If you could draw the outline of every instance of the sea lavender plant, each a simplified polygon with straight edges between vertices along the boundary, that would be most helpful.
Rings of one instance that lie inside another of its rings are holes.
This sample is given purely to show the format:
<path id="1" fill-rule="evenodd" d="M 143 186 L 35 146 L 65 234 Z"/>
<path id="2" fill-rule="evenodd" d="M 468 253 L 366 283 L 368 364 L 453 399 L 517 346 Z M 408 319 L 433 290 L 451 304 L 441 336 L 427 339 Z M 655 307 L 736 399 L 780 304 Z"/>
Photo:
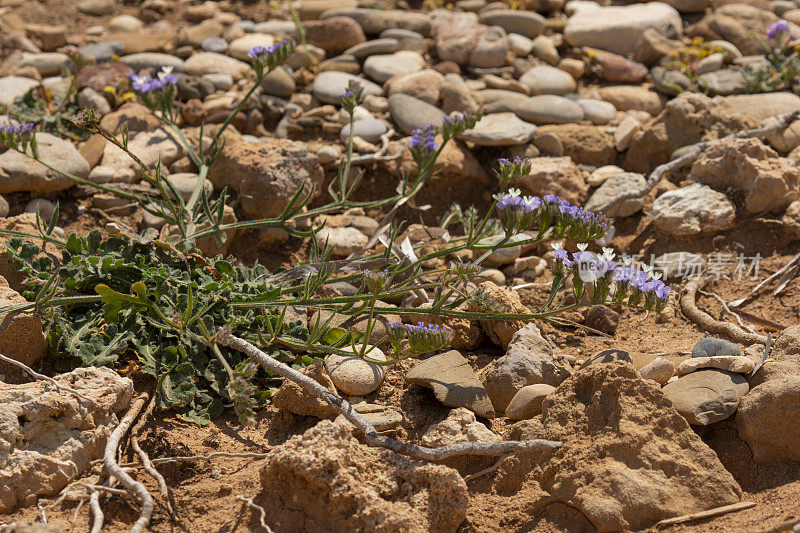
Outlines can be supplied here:
<path id="1" fill-rule="evenodd" d="M 405 324 L 401 322 L 391 322 L 387 324 L 388 341 L 393 350 L 396 361 L 409 357 L 417 357 L 423 354 L 440 350 L 449 347 L 454 337 L 454 331 L 444 326 L 418 321 L 416 324 Z M 403 341 L 407 341 L 407 354 L 403 353 Z"/>
<path id="2" fill-rule="evenodd" d="M 36 136 L 32 133 L 36 125 L 32 123 L 23 123 L 4 126 L 0 127 L 0 145 L 7 149 L 10 149 L 21 152 L 25 152 L 30 147 L 33 154 L 37 154 Z"/>
<path id="3" fill-rule="evenodd" d="M 766 41 L 753 32 L 753 36 L 763 50 L 766 61 L 744 66 L 741 73 L 742 82 L 748 92 L 756 93 L 783 90 L 796 83 L 800 72 L 800 57 L 798 57 L 798 46 L 791 44 L 795 38 L 791 33 L 791 27 L 787 21 L 779 20 L 770 25 L 766 31 Z"/>
<path id="4" fill-rule="evenodd" d="M 479 117 L 469 114 L 449 116 L 440 126 L 423 128 L 412 135 L 409 146 L 420 171 L 413 179 L 403 179 L 395 196 L 365 201 L 351 199 L 361 177 L 350 178 L 353 127 L 339 170 L 339 190 L 331 182 L 329 203 L 309 208 L 310 195 L 300 189 L 277 218 L 222 224 L 221 219 L 226 200 L 225 192 L 215 198 L 202 187 L 222 133 L 269 71 L 287 58 L 294 45 L 287 42 L 250 52 L 256 81 L 217 131 L 205 152 L 188 143 L 168 112 L 158 115 L 183 144 L 200 171 L 198 185 L 186 203 L 160 174 L 160 167 L 140 167 L 145 180 L 160 192 L 160 197 L 119 190 L 65 174 L 78 182 L 128 198 L 164 218 L 179 231 L 176 237 L 165 242 L 152 235 L 111 228 L 105 238 L 97 231 L 85 238 L 72 235 L 64 242 L 48 235 L 42 239 L 64 248 L 59 268 L 34 245 L 15 238 L 7 247 L 29 277 L 25 295 L 31 302 L 3 308 L 5 312 L 35 309 L 42 314 L 54 351 L 73 364 L 116 364 L 120 359 L 132 358 L 158 382 L 161 405 L 174 408 L 188 419 L 202 424 L 222 410 L 223 402 L 232 402 L 243 423 L 253 419 L 258 393 L 275 385 L 270 376 L 260 376 L 236 354 L 221 352 L 214 333 L 223 327 L 268 351 L 278 360 L 300 366 L 329 353 L 370 359 L 371 350 L 388 343 L 398 360 L 447 348 L 455 335 L 446 320 L 544 320 L 590 303 L 616 303 L 650 309 L 662 309 L 670 290 L 652 275 L 632 274 L 613 265 L 613 256 L 593 257 L 582 243 L 578 256 L 556 249 L 551 295 L 537 312 L 505 315 L 485 291 L 468 288 L 487 256 L 505 247 L 532 245 L 561 239 L 589 241 L 603 236 L 612 221 L 552 195 L 524 197 L 517 189 L 499 195 L 481 217 L 474 208 L 462 213 L 462 233 L 449 234 L 445 244 L 426 251 L 424 241 L 398 243 L 395 228 L 382 235 L 383 249 L 359 251 L 356 258 L 334 262 L 317 240 L 317 230 L 300 230 L 298 222 L 351 209 L 375 209 L 407 203 L 431 180 L 435 163 L 446 143 L 474 126 Z M 282 272 L 270 272 L 260 266 L 246 267 L 224 258 L 205 258 L 197 253 L 197 241 L 242 228 L 278 228 L 293 236 L 311 239 L 308 262 Z M 161 109 L 179 105 L 165 93 L 175 89 L 171 73 L 163 71 L 161 76 L 132 79 L 140 99 L 162 97 Z M 58 171 L 31 151 L 32 131 L 28 125 L 0 131 L 1 142 Z M 500 160 L 498 176 L 503 188 L 532 170 L 527 159 Z M 80 124 L 127 152 L 127 142 L 102 129 L 95 113 L 86 111 Z M 342 107 L 352 118 L 364 91 L 353 83 L 342 96 Z M 366 331 L 344 330 L 331 325 L 336 314 L 366 319 Z M 363 285 L 354 295 L 323 296 L 325 285 L 340 281 Z M 438 258 L 461 257 L 472 252 L 474 261 L 453 263 L 450 269 L 424 268 Z M 399 315 L 402 321 L 390 324 L 384 337 L 372 335 L 380 315 Z M 295 307 L 317 310 L 308 325 L 287 318 Z M 569 275 L 573 281 L 573 302 L 556 298 Z M 375 305 L 379 302 L 396 302 L 410 296 L 428 305 Z M 421 316 L 437 316 L 445 326 L 421 323 Z M 475 303 L 477 311 L 463 311 L 466 302 Z M 14 234 L 34 239 L 42 236 Z"/>

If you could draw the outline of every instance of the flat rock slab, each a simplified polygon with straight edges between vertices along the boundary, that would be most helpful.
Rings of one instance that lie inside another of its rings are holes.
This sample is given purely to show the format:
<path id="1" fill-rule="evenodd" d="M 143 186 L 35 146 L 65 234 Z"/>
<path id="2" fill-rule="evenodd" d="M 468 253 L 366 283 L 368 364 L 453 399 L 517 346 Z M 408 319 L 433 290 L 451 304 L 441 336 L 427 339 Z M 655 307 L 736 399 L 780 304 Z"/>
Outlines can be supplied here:
<path id="1" fill-rule="evenodd" d="M 410 369 L 405 376 L 406 382 L 432 389 L 437 399 L 445 405 L 453 407 L 465 407 L 479 416 L 486 418 L 495 418 L 495 413 L 492 404 L 480 380 L 465 358 L 457 350 L 452 350 L 445 353 L 434 356 L 422 361 Z"/>
<path id="2" fill-rule="evenodd" d="M 662 390 L 665 396 L 672 402 L 673 406 L 690 424 L 706 426 L 726 419 L 735 413 L 741 399 L 749 390 L 749 386 L 744 376 L 722 370 L 712 369 L 704 369 L 686 375 L 666 385 Z"/>
<path id="3" fill-rule="evenodd" d="M 755 364 L 753 360 L 748 357 L 742 356 L 716 356 L 712 357 L 694 357 L 680 363 L 678 367 L 678 375 L 682 376 L 696 371 L 702 369 L 710 368 L 724 370 L 734 373 L 744 374 L 748 374 L 753 371 Z"/>

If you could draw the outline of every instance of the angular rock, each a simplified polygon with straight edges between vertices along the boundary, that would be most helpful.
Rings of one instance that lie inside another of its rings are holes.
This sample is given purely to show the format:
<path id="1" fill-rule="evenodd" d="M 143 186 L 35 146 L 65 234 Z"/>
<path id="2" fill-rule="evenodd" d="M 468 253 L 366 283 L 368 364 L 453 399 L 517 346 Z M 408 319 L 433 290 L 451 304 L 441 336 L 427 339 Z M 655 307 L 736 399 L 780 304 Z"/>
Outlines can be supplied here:
<path id="1" fill-rule="evenodd" d="M 521 303 L 519 296 L 516 292 L 499 287 L 491 282 L 487 281 L 480 284 L 479 289 L 483 295 L 479 304 L 473 301 L 468 303 L 470 311 L 517 314 L 529 313 L 531 311 Z M 487 320 L 480 320 L 482 328 L 493 342 L 507 349 L 515 334 L 526 324 L 521 321 Z"/>
<path id="2" fill-rule="evenodd" d="M 457 471 L 445 466 L 410 461 L 384 449 L 369 447 L 358 442 L 347 425 L 323 421 L 301 435 L 296 436 L 271 451 L 260 473 L 262 496 L 272 504 L 267 507 L 267 522 L 280 531 L 314 530 L 339 531 L 455 531 L 465 519 L 468 502 L 467 486 Z"/>
<path id="3" fill-rule="evenodd" d="M 607 306 L 603 305 L 596 305 L 587 309 L 584 313 L 584 324 L 588 327 L 611 335 L 615 334 L 619 323 L 620 317 L 619 313 Z"/>
<path id="4" fill-rule="evenodd" d="M 574 163 L 570 157 L 540 157 L 529 160 L 532 166 L 531 173 L 514 181 L 511 185 L 520 188 L 524 194 L 541 196 L 549 194 L 554 194 L 576 205 L 581 204 L 588 190 L 582 170 Z"/>
<path id="5" fill-rule="evenodd" d="M 496 411 L 505 411 L 511 401 L 520 389 L 528 385 L 543 383 L 553 386 L 557 386 L 572 374 L 572 370 L 565 356 L 552 344 L 542 336 L 538 328 L 534 324 L 529 324 L 515 333 L 508 346 L 507 353 L 491 364 L 484 377 L 484 386 Z"/>
<path id="6" fill-rule="evenodd" d="M 800 462 L 800 375 L 790 375 L 776 378 L 753 388 L 742 400 L 736 418 L 736 423 L 739 435 L 749 446 L 755 461 L 760 462 L 789 461 Z"/>
<path id="7" fill-rule="evenodd" d="M 401 413 L 393 409 L 381 405 L 371 404 L 364 402 L 353 405 L 353 409 L 364 417 L 370 425 L 380 432 L 395 428 L 403 423 L 403 417 Z M 355 429 L 355 427 L 341 414 L 333 421 L 337 424 L 345 424 L 349 425 Z"/>
<path id="8" fill-rule="evenodd" d="M 63 392 L 47 382 L 39 381 L 17 385 L 0 382 L 0 447 L 0 513 L 8 513 L 18 505 L 34 505 L 39 498 L 54 495 L 86 471 L 93 460 L 102 457 L 107 437 L 119 423 L 116 414 L 128 410 L 133 392 L 133 385 L 130 379 L 121 377 L 109 368 L 96 367 L 92 368 L 79 368 L 55 378 L 59 383 L 77 390 L 94 399 L 100 406 L 96 407 L 72 394 Z"/>
<path id="9" fill-rule="evenodd" d="M 671 401 L 673 406 L 690 424 L 706 426 L 727 419 L 736 412 L 741 398 L 750 390 L 746 378 L 742 375 L 714 369 L 705 369 L 688 374 L 673 381 L 664 386 L 663 393 Z"/>
<path id="10" fill-rule="evenodd" d="M 668 234 L 678 236 L 717 232 L 729 229 L 733 224 L 735 216 L 735 208 L 725 195 L 715 191 L 709 187 L 697 183 L 687 187 L 663 193 L 654 201 L 652 210 L 653 222 L 658 229 Z"/>
<path id="11" fill-rule="evenodd" d="M 606 215 L 611 217 L 622 218 L 633 215 L 641 209 L 644 203 L 644 198 L 636 198 L 619 201 L 617 199 L 628 193 L 644 189 L 646 185 L 646 179 L 641 173 L 623 172 L 607 180 L 596 190 L 592 194 L 586 204 L 585 208 L 590 211 L 598 211 L 602 206 L 611 205 L 602 210 Z"/>
<path id="12" fill-rule="evenodd" d="M 426 429 L 421 438 L 423 445 L 431 447 L 439 447 L 451 445 L 463 442 L 483 442 L 490 443 L 503 440 L 483 424 L 476 420 L 475 414 L 465 408 L 458 408 L 451 411 L 446 419 Z"/>
<path id="13" fill-rule="evenodd" d="M 163 126 L 154 129 L 132 133 L 129 137 L 127 148 L 132 153 L 137 156 L 144 165 L 151 169 L 160 161 L 162 165 L 166 166 L 170 165 L 185 155 L 185 148 L 175 136 L 172 131 Z M 97 183 L 112 182 L 119 182 L 132 183 L 141 179 L 142 173 L 141 167 L 122 149 L 110 143 L 106 143 L 100 165 L 93 168 L 88 177 Z"/>
<path id="14" fill-rule="evenodd" d="M 286 379 L 272 399 L 273 405 L 279 409 L 285 410 L 303 416 L 312 416 L 323 419 L 334 419 L 340 414 L 339 410 L 332 406 L 326 401 L 309 393 L 299 385 L 293 381 Z M 300 371 L 325 387 L 335 392 L 335 387 L 322 362 L 317 359 L 312 364 Z"/>
<path id="15" fill-rule="evenodd" d="M 800 325 L 795 325 L 787 328 L 779 334 L 774 343 L 768 358 L 763 365 L 753 376 L 750 380 L 751 388 L 777 378 L 789 375 L 800 376 Z M 760 358 L 764 347 L 758 344 L 750 348 L 756 348 L 756 357 Z"/>
<path id="16" fill-rule="evenodd" d="M 445 405 L 452 407 L 465 407 L 479 416 L 490 419 L 495 417 L 494 409 L 481 382 L 465 358 L 456 349 L 430 357 L 414 365 L 405 375 L 406 383 L 412 385 L 418 385 L 432 389 L 438 400 Z"/>
<path id="17" fill-rule="evenodd" d="M 677 149 L 702 141 L 719 138 L 744 129 L 759 127 L 765 119 L 800 109 L 800 96 L 785 92 L 741 95 L 710 98 L 698 93 L 685 92 L 669 101 L 663 113 L 634 136 L 631 141 L 624 164 L 626 169 L 639 172 L 649 172 L 654 166 L 668 161 Z M 606 95 L 611 88 L 604 88 L 599 91 L 603 99 L 614 102 L 618 110 L 626 110 Z M 640 88 L 630 88 L 624 91 L 614 87 L 614 93 L 625 94 Z"/>
<path id="18" fill-rule="evenodd" d="M 733 373 L 748 374 L 754 369 L 755 363 L 751 358 L 743 356 L 721 355 L 723 356 L 701 357 L 693 357 L 682 362 L 678 366 L 678 375 L 681 376 L 706 368 L 710 368 L 728 371 Z"/>
<path id="19" fill-rule="evenodd" d="M 537 130 L 542 135 L 549 133 L 556 135 L 563 149 L 563 153 L 553 155 L 565 155 L 570 157 L 575 163 L 596 166 L 603 166 L 614 162 L 617 156 L 613 142 L 613 138 L 606 127 L 581 124 L 559 124 L 542 126 Z"/>
<path id="20" fill-rule="evenodd" d="M 675 375 L 675 367 L 673 363 L 668 360 L 659 357 L 649 363 L 638 370 L 638 371 L 642 378 L 654 381 L 663 386 Z"/>
<path id="21" fill-rule="evenodd" d="M 591 356 L 580 366 L 580 371 L 594 364 L 608 364 L 614 362 L 623 362 L 629 364 L 633 364 L 633 361 L 629 353 L 623 350 L 615 349 L 607 349 L 596 353 Z"/>

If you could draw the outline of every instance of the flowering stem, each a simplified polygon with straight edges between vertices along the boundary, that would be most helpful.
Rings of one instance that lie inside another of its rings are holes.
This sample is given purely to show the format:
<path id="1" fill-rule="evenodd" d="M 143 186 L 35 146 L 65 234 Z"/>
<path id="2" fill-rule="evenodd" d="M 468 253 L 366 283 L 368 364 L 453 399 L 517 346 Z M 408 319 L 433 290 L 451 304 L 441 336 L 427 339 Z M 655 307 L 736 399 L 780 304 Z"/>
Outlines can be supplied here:
<path id="1" fill-rule="evenodd" d="M 371 337 L 374 325 L 374 315 L 375 307 L 377 296 L 373 296 L 370 302 L 370 307 L 369 311 L 366 331 L 360 354 L 362 358 L 365 356 L 367 345 Z"/>

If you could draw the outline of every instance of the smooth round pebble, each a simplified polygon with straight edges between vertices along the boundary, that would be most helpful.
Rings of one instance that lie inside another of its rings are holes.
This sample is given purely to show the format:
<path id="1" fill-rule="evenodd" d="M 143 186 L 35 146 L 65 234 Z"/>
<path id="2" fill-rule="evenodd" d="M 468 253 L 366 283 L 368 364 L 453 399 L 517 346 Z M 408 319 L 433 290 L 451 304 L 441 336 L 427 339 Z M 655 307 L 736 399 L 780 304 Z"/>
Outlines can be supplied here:
<path id="1" fill-rule="evenodd" d="M 368 142 L 373 143 L 379 142 L 382 135 L 388 131 L 388 126 L 382 119 L 370 118 L 368 119 L 355 121 L 353 124 L 353 135 L 361 138 Z M 340 131 L 340 140 L 345 141 L 349 138 L 350 132 L 350 125 L 348 122 Z"/>
<path id="2" fill-rule="evenodd" d="M 368 362 L 356 356 L 344 356 L 336 354 L 331 354 L 325 358 L 325 367 L 337 389 L 348 395 L 355 396 L 363 396 L 375 391 L 381 384 L 385 376 L 385 371 L 383 366 Z M 375 348 L 368 353 L 368 358 L 383 361 L 387 361 L 385 354 L 379 349 Z"/>
<path id="3" fill-rule="evenodd" d="M 692 357 L 708 357 L 729 355 L 733 356 L 737 356 L 741 355 L 741 351 L 738 345 L 725 340 L 709 337 L 705 337 L 696 343 L 692 350 Z"/>

